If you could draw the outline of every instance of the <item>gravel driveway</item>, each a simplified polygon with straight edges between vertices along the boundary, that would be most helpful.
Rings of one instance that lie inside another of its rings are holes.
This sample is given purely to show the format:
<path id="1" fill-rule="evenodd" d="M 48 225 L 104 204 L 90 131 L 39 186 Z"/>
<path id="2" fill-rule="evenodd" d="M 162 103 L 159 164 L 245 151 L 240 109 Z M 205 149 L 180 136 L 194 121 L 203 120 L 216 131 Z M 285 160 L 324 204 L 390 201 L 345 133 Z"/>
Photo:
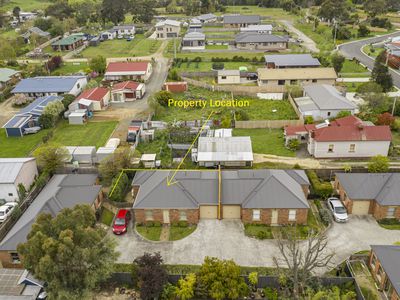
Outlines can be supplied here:
<path id="1" fill-rule="evenodd" d="M 123 236 L 116 236 L 117 244 L 117 249 L 121 254 L 118 262 L 129 263 L 145 252 L 160 252 L 167 264 L 201 264 L 206 256 L 212 256 L 224 259 L 232 259 L 241 266 L 259 266 L 274 267 L 272 257 L 280 255 L 274 240 L 259 240 L 245 236 L 242 223 L 238 220 L 202 220 L 194 233 L 182 240 L 171 242 L 150 242 L 137 235 L 132 228 Z M 363 217 L 353 216 L 347 224 L 335 224 L 328 230 L 327 235 L 329 239 L 328 251 L 335 252 L 334 263 L 338 264 L 344 260 L 351 254 L 358 251 L 368 249 L 370 244 L 392 244 L 400 239 L 400 231 L 386 230 L 380 227 L 372 217 Z"/>

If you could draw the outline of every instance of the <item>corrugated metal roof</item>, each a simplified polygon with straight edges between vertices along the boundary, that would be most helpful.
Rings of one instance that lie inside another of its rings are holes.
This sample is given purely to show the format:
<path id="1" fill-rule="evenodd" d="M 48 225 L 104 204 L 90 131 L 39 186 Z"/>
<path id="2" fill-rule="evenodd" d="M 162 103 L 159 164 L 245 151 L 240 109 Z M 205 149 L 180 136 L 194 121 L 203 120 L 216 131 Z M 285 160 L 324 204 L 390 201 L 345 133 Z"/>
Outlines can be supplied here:
<path id="1" fill-rule="evenodd" d="M 20 73 L 20 71 L 7 68 L 0 68 L 0 82 L 6 82 L 10 80 L 13 75 Z"/>
<path id="2" fill-rule="evenodd" d="M 62 97 L 50 95 L 51 96 L 48 96 L 40 97 L 34 100 L 34 101 L 24 108 L 20 110 L 19 115 L 24 115 L 29 114 L 37 116 L 40 116 L 43 112 L 44 109 L 49 103 L 57 101 L 62 101 Z"/>
<path id="3" fill-rule="evenodd" d="M 310 98 L 317 107 L 322 110 L 330 109 L 339 110 L 353 110 L 357 108 L 357 106 L 345 97 L 334 87 L 330 85 L 324 84 L 313 84 L 304 86 L 304 90 L 307 96 L 311 97 Z"/>
<path id="4" fill-rule="evenodd" d="M 253 32 L 268 31 L 272 31 L 273 28 L 272 25 L 268 24 L 262 24 L 260 25 L 249 25 L 248 27 L 244 27 L 240 28 L 240 31 L 243 32 Z"/>
<path id="5" fill-rule="evenodd" d="M 218 70 L 217 74 L 219 75 L 217 76 L 240 76 L 240 71 L 238 70 Z"/>
<path id="6" fill-rule="evenodd" d="M 265 33 L 249 32 L 241 32 L 235 36 L 235 42 L 238 43 L 269 43 L 288 42 L 288 38 L 286 37 L 269 34 Z"/>
<path id="7" fill-rule="evenodd" d="M 95 184 L 97 176 L 93 175 L 70 174 L 64 175 L 54 175 L 11 229 L 0 244 L 0 250 L 16 250 L 17 244 L 25 242 L 35 220 L 40 213 L 48 213 L 54 216 L 60 212 L 64 208 L 71 208 L 78 204 L 87 204 L 91 205 L 97 197 L 102 187 Z M 86 183 L 89 185 L 82 185 Z"/>
<path id="8" fill-rule="evenodd" d="M 253 161 L 253 155 L 251 141 L 250 137 L 243 136 L 245 137 L 199 137 L 198 146 L 198 161 Z"/>
<path id="9" fill-rule="evenodd" d="M 30 157 L 32 158 L 0 158 L 0 183 L 14 183 L 24 164 L 35 159 L 35 158 Z"/>
<path id="10" fill-rule="evenodd" d="M 309 54 L 277 54 L 275 55 L 265 55 L 265 62 L 268 63 L 274 63 L 276 67 L 287 67 L 308 66 L 317 67 L 321 65 L 318 59 L 314 58 Z"/>
<path id="11" fill-rule="evenodd" d="M 333 80 L 337 78 L 337 74 L 333 68 L 291 68 L 279 69 L 261 68 L 257 70 L 258 74 L 258 78 L 261 80 L 299 80 L 310 79 L 308 80 L 315 79 L 331 79 Z"/>
<path id="12" fill-rule="evenodd" d="M 225 15 L 223 18 L 223 23 L 226 24 L 237 24 L 256 23 L 260 23 L 260 16 L 258 15 Z"/>
<path id="13" fill-rule="evenodd" d="M 85 76 L 39 76 L 37 77 L 29 78 L 21 80 L 17 85 L 12 91 L 12 93 L 51 93 L 62 92 L 60 93 L 70 92 L 78 81 L 80 79 L 85 78 Z"/>

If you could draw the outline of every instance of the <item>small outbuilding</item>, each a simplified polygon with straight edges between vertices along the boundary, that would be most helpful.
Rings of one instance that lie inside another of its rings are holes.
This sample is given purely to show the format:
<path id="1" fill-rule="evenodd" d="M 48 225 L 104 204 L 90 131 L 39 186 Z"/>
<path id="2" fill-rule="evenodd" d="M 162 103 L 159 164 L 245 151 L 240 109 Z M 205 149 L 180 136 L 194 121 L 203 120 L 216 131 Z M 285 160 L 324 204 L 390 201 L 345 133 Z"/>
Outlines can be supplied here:
<path id="1" fill-rule="evenodd" d="M 84 124 L 87 120 L 87 115 L 86 110 L 81 109 L 70 113 L 68 116 L 69 124 L 72 125 L 80 125 Z"/>
<path id="2" fill-rule="evenodd" d="M 96 147 L 92 146 L 78 146 L 80 147 L 76 147 L 72 154 L 73 160 L 83 164 L 93 164 L 96 160 L 95 161 L 96 153 Z"/>
<path id="3" fill-rule="evenodd" d="M 217 74 L 218 78 L 218 84 L 239 84 L 240 82 L 240 71 L 238 70 L 219 70 Z"/>
<path id="4" fill-rule="evenodd" d="M 145 168 L 155 168 L 156 166 L 156 154 L 143 154 L 140 161 L 142 162 Z"/>
<path id="5" fill-rule="evenodd" d="M 110 156 L 111 155 L 115 153 L 116 148 L 112 147 L 99 147 L 96 153 L 96 162 L 99 163 L 103 160 Z"/>

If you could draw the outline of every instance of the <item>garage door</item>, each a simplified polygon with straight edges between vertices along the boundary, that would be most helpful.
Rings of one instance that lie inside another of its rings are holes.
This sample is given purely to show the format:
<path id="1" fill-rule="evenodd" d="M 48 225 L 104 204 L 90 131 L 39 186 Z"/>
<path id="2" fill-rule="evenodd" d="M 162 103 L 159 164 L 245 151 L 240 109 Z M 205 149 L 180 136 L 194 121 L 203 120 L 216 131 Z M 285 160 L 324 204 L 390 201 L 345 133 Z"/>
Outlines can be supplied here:
<path id="1" fill-rule="evenodd" d="M 203 219 L 217 219 L 218 215 L 218 206 L 200 206 L 200 218 Z"/>
<path id="2" fill-rule="evenodd" d="M 222 214 L 223 219 L 240 219 L 241 215 L 241 208 L 240 206 L 230 205 L 227 205 L 223 206 L 223 216 Z"/>
<path id="3" fill-rule="evenodd" d="M 357 215 L 367 215 L 369 211 L 369 209 L 370 201 L 353 201 L 352 214 Z"/>

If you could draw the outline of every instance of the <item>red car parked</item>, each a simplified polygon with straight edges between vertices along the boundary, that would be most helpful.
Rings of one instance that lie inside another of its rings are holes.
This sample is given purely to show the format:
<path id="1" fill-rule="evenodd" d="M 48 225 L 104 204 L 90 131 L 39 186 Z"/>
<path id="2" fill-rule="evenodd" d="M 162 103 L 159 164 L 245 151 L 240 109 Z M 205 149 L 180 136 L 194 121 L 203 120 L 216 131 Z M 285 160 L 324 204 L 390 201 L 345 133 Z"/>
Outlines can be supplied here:
<path id="1" fill-rule="evenodd" d="M 118 212 L 116 217 L 114 221 L 113 228 L 113 233 L 119 235 L 124 233 L 128 230 L 127 229 L 131 216 L 130 211 L 126 209 L 120 209 Z"/>

